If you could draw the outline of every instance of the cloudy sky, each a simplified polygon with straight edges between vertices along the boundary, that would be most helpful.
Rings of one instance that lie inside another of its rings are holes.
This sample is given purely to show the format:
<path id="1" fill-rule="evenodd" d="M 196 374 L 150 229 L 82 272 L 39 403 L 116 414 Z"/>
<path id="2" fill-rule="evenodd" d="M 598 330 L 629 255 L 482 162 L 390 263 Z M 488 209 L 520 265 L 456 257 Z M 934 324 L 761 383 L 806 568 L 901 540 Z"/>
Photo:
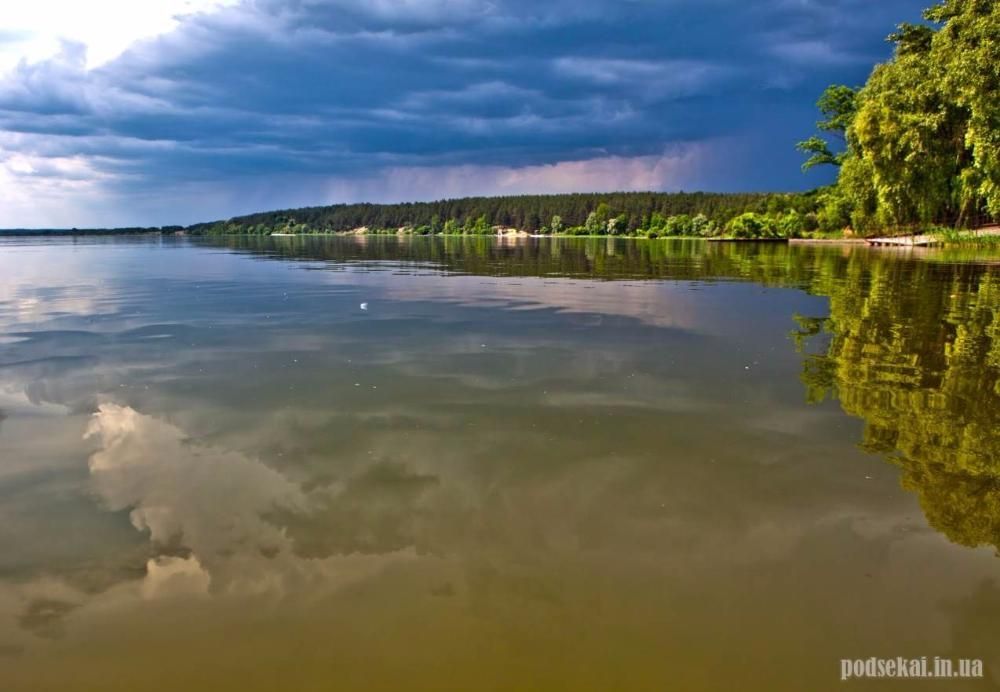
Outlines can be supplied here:
<path id="1" fill-rule="evenodd" d="M 632 189 L 721 191 L 806 188 L 827 181 L 821 173 L 803 176 L 793 144 L 813 131 L 815 98 L 828 82 L 862 84 L 872 65 L 890 54 L 884 38 L 899 21 L 916 21 L 926 0 L 549 0 L 36 0 L 2 3 L 0 10 L 0 228 L 190 223 L 264 209 L 348 201 L 398 201 L 484 194 Z"/>

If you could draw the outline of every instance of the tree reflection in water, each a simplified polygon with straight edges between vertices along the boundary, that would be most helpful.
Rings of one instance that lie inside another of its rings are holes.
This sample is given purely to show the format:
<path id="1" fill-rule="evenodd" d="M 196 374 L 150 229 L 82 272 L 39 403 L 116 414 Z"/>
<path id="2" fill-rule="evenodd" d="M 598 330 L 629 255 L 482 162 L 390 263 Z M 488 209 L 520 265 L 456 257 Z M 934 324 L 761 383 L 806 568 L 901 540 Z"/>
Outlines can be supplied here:
<path id="1" fill-rule="evenodd" d="M 831 300 L 828 319 L 798 318 L 801 329 L 794 335 L 803 347 L 828 334 L 829 344 L 822 353 L 807 356 L 802 376 L 810 402 L 835 395 L 846 413 L 866 421 L 861 445 L 870 452 L 883 454 L 902 469 L 902 486 L 917 494 L 929 523 L 957 544 L 973 547 L 988 545 L 1000 548 L 1000 275 L 988 266 L 964 264 L 901 263 L 873 257 L 862 266 L 847 262 L 841 275 L 825 283 Z"/>

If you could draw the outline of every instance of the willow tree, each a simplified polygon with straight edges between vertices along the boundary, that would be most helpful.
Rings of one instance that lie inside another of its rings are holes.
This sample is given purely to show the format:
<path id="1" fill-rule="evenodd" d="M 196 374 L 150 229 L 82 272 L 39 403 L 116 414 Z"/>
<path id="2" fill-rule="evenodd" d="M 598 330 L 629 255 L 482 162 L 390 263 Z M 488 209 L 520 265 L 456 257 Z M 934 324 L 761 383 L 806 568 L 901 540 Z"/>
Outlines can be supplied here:
<path id="1" fill-rule="evenodd" d="M 971 163 L 962 170 L 963 212 L 977 214 L 983 211 L 995 218 L 1000 218 L 1000 4 L 994 0 L 948 0 L 926 12 L 927 19 L 944 25 L 933 38 L 932 52 L 940 70 L 942 89 L 968 114 L 965 143 L 971 153 Z"/>
<path id="2" fill-rule="evenodd" d="M 824 118 L 817 122 L 817 128 L 826 135 L 832 135 L 836 140 L 834 144 L 820 136 L 814 136 L 797 144 L 797 148 L 802 152 L 810 155 L 802 167 L 804 171 L 822 165 L 841 166 L 848 154 L 846 147 L 846 133 L 855 115 L 857 108 L 857 89 L 842 85 L 832 85 L 825 90 L 816 104 Z"/>
<path id="3" fill-rule="evenodd" d="M 934 224 L 964 226 L 1000 216 L 1000 4 L 996 0 L 948 0 L 924 12 L 928 24 L 902 24 L 890 38 L 896 46 L 892 59 L 875 67 L 864 87 L 850 100 L 843 87 L 830 87 L 819 104 L 827 119 L 819 124 L 843 124 L 829 118 L 829 108 L 844 107 L 846 147 L 837 155 L 818 137 L 799 144 L 800 149 L 812 154 L 805 167 L 826 163 L 841 165 L 836 194 L 850 206 L 852 224 L 859 229 L 926 226 Z M 840 103 L 827 97 L 840 93 Z"/>
<path id="4" fill-rule="evenodd" d="M 957 217 L 958 201 L 964 197 L 962 171 L 970 161 L 965 139 L 969 115 L 943 88 L 942 65 L 933 52 L 933 30 L 925 26 L 903 25 L 893 38 L 897 45 L 893 60 L 876 67 L 860 94 L 857 112 L 847 133 L 857 160 L 848 167 L 849 174 L 857 169 L 871 177 L 870 183 L 874 193 L 874 219 L 867 217 L 865 206 L 860 204 L 856 216 L 860 225 L 901 226 L 916 224 L 949 223 Z M 868 202 L 868 191 L 858 185 L 863 197 L 858 202 Z"/>

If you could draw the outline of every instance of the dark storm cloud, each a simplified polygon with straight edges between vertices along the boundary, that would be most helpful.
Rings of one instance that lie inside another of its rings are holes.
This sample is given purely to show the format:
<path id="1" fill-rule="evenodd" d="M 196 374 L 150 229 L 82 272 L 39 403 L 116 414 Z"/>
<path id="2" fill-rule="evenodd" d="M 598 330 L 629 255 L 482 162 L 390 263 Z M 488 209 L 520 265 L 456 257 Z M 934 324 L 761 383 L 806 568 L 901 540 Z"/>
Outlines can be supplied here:
<path id="1" fill-rule="evenodd" d="M 769 0 L 753 3 L 718 0 L 551 2 L 452 0 L 403 1 L 260 0 L 185 19 L 174 33 L 138 43 L 113 62 L 88 71 L 82 45 L 66 43 L 58 56 L 40 63 L 19 65 L 0 85 L 0 153 L 16 152 L 37 159 L 83 157 L 88 168 L 106 176 L 106 190 L 125 201 L 158 188 L 206 183 L 217 189 L 270 178 L 276 191 L 299 180 L 324 181 L 407 167 L 478 166 L 517 168 L 599 158 L 656 156 L 690 144 L 727 142 L 733 157 L 677 183 L 717 189 L 801 188 L 822 180 L 800 176 L 793 141 L 809 134 L 815 117 L 813 103 L 826 83 L 862 83 L 873 63 L 889 54 L 884 38 L 896 22 L 916 19 L 927 0 Z M 198 210 L 215 217 L 283 201 L 239 195 L 243 206 Z M 312 194 L 324 196 L 322 185 L 305 186 Z M 414 189 L 412 196 L 434 196 L 433 190 Z M 717 145 L 701 151 L 727 156 Z"/>

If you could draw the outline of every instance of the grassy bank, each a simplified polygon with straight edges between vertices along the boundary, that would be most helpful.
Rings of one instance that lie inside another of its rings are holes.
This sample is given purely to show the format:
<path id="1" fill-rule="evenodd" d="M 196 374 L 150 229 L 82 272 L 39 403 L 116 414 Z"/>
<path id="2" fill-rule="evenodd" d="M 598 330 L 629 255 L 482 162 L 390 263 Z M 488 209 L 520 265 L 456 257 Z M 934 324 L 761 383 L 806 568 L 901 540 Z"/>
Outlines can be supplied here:
<path id="1" fill-rule="evenodd" d="M 937 230 L 933 233 L 943 245 L 951 247 L 975 247 L 1000 249 L 1000 227 L 992 227 L 973 231 L 968 230 L 946 229 Z"/>

